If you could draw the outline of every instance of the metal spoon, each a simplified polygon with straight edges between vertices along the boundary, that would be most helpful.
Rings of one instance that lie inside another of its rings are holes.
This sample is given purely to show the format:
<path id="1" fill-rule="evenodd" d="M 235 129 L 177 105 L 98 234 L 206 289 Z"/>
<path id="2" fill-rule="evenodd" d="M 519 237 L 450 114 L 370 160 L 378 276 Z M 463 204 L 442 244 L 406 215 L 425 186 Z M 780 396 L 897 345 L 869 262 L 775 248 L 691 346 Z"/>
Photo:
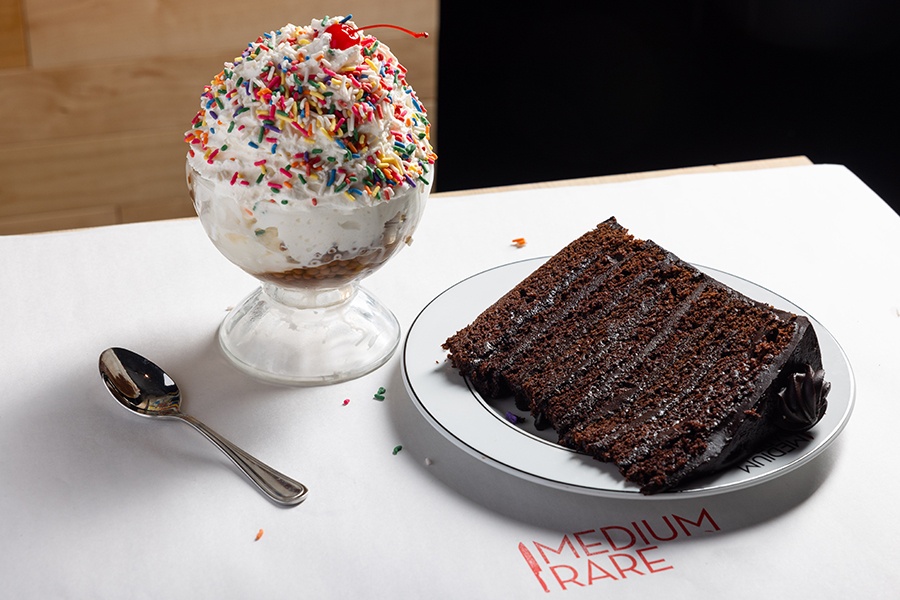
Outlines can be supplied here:
<path id="1" fill-rule="evenodd" d="M 306 486 L 280 473 L 248 454 L 220 436 L 196 419 L 180 411 L 181 396 L 177 385 L 160 367 L 142 356 L 123 348 L 109 348 L 101 353 L 99 360 L 99 369 L 103 380 L 113 397 L 125 408 L 142 416 L 149 417 L 180 419 L 193 427 L 221 450 L 267 495 L 276 503 L 289 506 L 298 504 L 304 500 L 308 492 Z"/>

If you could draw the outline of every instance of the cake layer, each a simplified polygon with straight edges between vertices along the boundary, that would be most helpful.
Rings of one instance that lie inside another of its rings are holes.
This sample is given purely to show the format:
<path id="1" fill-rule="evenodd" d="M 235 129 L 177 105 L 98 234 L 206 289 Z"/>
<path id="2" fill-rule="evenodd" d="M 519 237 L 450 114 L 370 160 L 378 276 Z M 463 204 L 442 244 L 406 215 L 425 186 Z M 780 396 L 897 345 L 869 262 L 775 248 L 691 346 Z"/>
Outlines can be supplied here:
<path id="1" fill-rule="evenodd" d="M 475 322 L 452 338 L 458 363 L 479 391 L 487 396 L 498 396 L 510 393 L 504 375 L 499 368 L 501 362 L 510 360 L 527 350 L 527 341 L 538 331 L 549 328 L 570 310 L 584 300 L 598 302 L 601 298 L 590 296 L 589 289 L 580 294 L 576 281 L 590 279 L 598 288 L 615 270 L 616 263 L 625 258 L 617 253 L 621 250 L 615 240 L 598 240 L 583 237 L 572 243 L 565 254 L 559 254 L 550 260 L 561 276 L 545 277 L 546 271 L 540 269 L 527 278 L 514 292 L 505 296 L 482 314 Z M 582 311 L 589 311 L 591 306 L 580 306 Z"/>
<path id="2" fill-rule="evenodd" d="M 518 404 L 555 429 L 562 444 L 618 466 L 623 475 L 648 494 L 669 489 L 690 478 L 719 469 L 743 457 L 780 425 L 812 426 L 824 413 L 828 385 L 823 382 L 817 339 L 807 319 L 756 302 L 710 278 L 651 241 L 637 240 L 612 218 L 566 247 L 445 343 L 451 361 L 487 398 L 513 394 Z"/>

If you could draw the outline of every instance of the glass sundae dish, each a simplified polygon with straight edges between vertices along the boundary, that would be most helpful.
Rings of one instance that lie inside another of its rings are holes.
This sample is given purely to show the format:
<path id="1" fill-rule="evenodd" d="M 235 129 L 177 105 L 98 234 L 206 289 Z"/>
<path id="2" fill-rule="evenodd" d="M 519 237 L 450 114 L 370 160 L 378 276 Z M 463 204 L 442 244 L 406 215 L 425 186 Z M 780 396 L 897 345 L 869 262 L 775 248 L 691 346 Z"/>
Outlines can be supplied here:
<path id="1" fill-rule="evenodd" d="M 242 370 L 267 381 L 296 385 L 333 383 L 358 377 L 382 365 L 392 354 L 400 339 L 400 326 L 391 311 L 358 284 L 410 241 L 429 193 L 435 156 L 429 141 L 430 127 L 423 107 L 405 78 L 405 71 L 387 47 L 355 26 L 346 16 L 317 20 L 305 27 L 290 25 L 257 38 L 205 88 L 200 109 L 188 134 L 187 181 L 198 216 L 214 245 L 226 258 L 261 281 L 262 286 L 227 315 L 219 330 L 219 342 L 227 357 Z"/>

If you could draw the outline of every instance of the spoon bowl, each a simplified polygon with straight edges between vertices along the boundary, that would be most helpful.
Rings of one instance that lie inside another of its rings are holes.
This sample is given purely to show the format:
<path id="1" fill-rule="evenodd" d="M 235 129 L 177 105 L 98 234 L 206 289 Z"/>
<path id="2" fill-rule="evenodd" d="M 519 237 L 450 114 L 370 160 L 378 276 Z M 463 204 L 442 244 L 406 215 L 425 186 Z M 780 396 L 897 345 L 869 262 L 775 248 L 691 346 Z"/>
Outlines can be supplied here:
<path id="1" fill-rule="evenodd" d="M 178 386 L 160 367 L 144 357 L 124 348 L 109 348 L 101 353 L 99 363 L 100 376 L 113 397 L 124 407 L 132 412 L 145 417 L 178 419 L 188 423 L 226 454 L 272 501 L 284 506 L 295 506 L 304 500 L 308 492 L 308 488 L 256 459 L 216 433 L 196 419 L 181 412 L 181 395 Z"/>
<path id="2" fill-rule="evenodd" d="M 123 407 L 144 417 L 174 417 L 180 410 L 181 397 L 179 389 L 173 380 L 156 364 L 133 352 L 120 348 L 110 348 L 102 353 L 100 359 L 100 368 L 101 376 L 111 394 Z"/>

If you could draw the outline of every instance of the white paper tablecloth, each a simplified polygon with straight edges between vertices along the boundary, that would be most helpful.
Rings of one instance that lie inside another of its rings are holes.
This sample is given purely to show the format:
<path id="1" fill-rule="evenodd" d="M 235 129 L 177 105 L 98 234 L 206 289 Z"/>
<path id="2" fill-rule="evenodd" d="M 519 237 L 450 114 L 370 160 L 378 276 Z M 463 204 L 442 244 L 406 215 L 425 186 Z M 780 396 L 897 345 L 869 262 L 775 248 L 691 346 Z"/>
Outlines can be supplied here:
<path id="1" fill-rule="evenodd" d="M 757 171 L 676 176 L 635 182 L 431 199 L 413 245 L 364 284 L 392 308 L 405 330 L 429 300 L 462 278 L 509 261 L 551 254 L 611 214 L 637 236 L 653 239 L 684 259 L 733 273 L 782 294 L 817 318 L 840 341 L 855 371 L 858 403 L 845 431 L 824 454 L 787 476 L 743 491 L 698 499 L 650 500 L 602 499 L 551 489 L 510 476 L 459 450 L 425 422 L 404 391 L 398 352 L 386 366 L 357 381 L 329 387 L 294 389 L 259 384 L 236 371 L 221 356 L 214 338 L 219 321 L 257 284 L 218 254 L 195 219 L 0 238 L 0 595 L 11 598 L 435 598 L 759 597 L 895 598 L 900 585 L 897 503 L 900 485 L 894 474 L 894 435 L 900 412 L 895 383 L 900 354 L 900 218 L 848 170 L 839 166 L 806 166 Z M 184 391 L 185 410 L 261 459 L 310 486 L 310 497 L 298 507 L 284 510 L 268 502 L 212 445 L 182 423 L 141 419 L 118 408 L 98 378 L 97 357 L 108 346 L 122 346 L 145 354 L 169 371 Z M 521 542 L 535 557 L 541 571 L 534 573 L 518 549 Z M 383 403 L 372 398 L 379 386 L 387 389 Z M 510 244 L 518 236 L 528 239 L 524 249 Z"/>

